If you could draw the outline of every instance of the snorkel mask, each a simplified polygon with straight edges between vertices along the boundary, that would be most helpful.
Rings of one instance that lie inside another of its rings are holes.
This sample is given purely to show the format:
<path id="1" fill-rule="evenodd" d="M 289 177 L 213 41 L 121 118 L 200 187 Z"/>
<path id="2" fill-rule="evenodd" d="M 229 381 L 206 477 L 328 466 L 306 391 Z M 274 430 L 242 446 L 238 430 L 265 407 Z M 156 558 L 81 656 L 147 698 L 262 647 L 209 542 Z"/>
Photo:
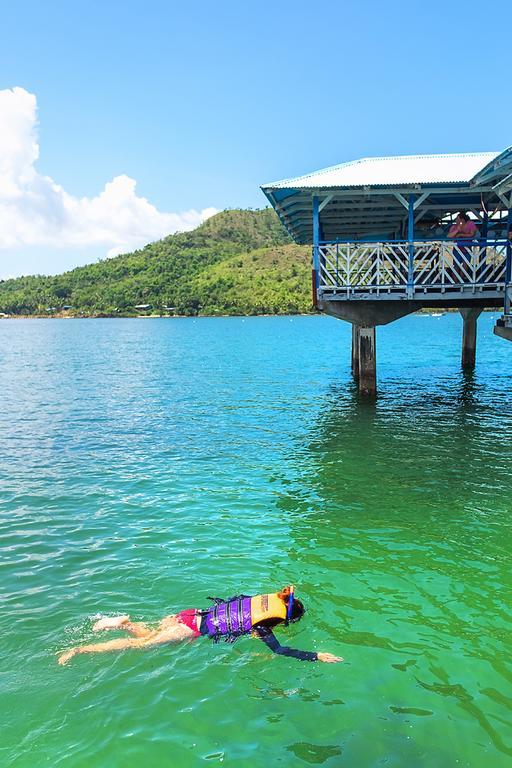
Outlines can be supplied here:
<path id="1" fill-rule="evenodd" d="M 288 601 L 285 625 L 288 626 L 289 623 L 291 619 L 294 599 L 294 586 L 290 585 L 289 601 Z"/>

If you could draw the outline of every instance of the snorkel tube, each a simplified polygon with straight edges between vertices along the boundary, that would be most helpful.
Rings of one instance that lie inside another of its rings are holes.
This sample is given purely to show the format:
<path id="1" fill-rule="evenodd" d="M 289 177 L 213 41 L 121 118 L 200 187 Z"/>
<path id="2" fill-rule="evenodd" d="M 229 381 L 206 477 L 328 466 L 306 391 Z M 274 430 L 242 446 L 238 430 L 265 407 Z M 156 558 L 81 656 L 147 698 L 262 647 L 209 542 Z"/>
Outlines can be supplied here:
<path id="1" fill-rule="evenodd" d="M 294 599 L 294 586 L 290 584 L 289 593 L 289 602 L 288 600 L 286 619 L 285 625 L 288 626 L 289 623 L 291 619 Z"/>

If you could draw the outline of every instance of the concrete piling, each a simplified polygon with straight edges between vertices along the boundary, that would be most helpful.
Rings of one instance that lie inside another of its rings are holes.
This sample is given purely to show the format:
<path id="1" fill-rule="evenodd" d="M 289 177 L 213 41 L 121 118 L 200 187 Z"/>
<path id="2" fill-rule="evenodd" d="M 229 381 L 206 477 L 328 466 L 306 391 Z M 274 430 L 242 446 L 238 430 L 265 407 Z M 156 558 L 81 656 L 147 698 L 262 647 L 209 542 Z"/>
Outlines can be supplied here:
<path id="1" fill-rule="evenodd" d="M 459 310 L 463 320 L 462 354 L 461 359 L 462 368 L 467 370 L 475 368 L 476 356 L 477 320 L 482 310 L 479 308 L 465 308 Z"/>
<path id="2" fill-rule="evenodd" d="M 359 378 L 359 326 L 355 324 L 352 324 L 352 353 L 351 362 L 352 374 L 356 380 Z"/>
<path id="3" fill-rule="evenodd" d="M 359 341 L 358 345 L 359 353 L 359 376 L 358 381 L 360 394 L 368 395 L 372 396 L 376 394 L 376 337 L 375 326 L 369 327 L 358 327 L 358 333 Z"/>

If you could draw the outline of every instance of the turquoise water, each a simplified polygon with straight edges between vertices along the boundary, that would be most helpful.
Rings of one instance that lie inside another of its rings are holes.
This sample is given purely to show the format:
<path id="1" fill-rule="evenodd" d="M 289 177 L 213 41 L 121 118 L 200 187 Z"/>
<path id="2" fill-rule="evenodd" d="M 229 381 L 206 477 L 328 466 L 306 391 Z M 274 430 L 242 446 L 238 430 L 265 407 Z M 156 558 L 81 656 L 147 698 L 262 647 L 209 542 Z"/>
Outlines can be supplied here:
<path id="1" fill-rule="evenodd" d="M 512 690 L 510 590 L 512 459 L 511 344 L 492 336 L 493 315 L 485 314 L 479 321 L 478 363 L 474 376 L 460 373 L 460 316 L 410 317 L 378 330 L 379 398 L 374 404 L 359 400 L 349 376 L 350 327 L 327 317 L 0 322 L 0 583 L 1 766 L 118 766 L 275 765 L 475 767 L 502 768 L 512 763 Z M 244 638 L 231 647 L 200 641 L 148 650 L 78 657 L 64 668 L 55 664 L 58 650 L 98 638 L 90 629 L 95 615 L 123 612 L 150 622 L 182 608 L 207 604 L 206 596 L 271 590 L 292 581 L 309 608 L 303 621 L 277 634 L 295 647 L 328 651 L 344 656 L 345 664 L 304 663 L 271 655 L 257 639 Z"/>

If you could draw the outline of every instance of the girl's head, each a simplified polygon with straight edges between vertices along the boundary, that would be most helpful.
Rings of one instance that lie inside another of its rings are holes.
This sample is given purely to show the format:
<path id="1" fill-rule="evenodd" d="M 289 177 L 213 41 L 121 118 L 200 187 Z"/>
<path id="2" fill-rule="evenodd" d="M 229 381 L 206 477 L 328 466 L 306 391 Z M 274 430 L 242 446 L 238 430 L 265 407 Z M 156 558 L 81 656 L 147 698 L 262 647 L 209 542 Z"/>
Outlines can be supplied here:
<path id="1" fill-rule="evenodd" d="M 304 606 L 302 602 L 295 597 L 292 606 L 291 615 L 289 619 L 290 622 L 295 622 L 300 620 L 303 616 L 305 612 Z"/>
<path id="2" fill-rule="evenodd" d="M 458 220 L 463 222 L 466 223 L 470 220 L 468 214 L 465 212 L 460 212 L 457 217 Z"/>
<path id="3" fill-rule="evenodd" d="M 289 622 L 295 622 L 301 619 L 305 612 L 305 608 L 301 600 L 297 599 L 294 594 L 293 600 Z M 291 592 L 290 587 L 285 587 L 278 593 L 278 597 L 280 597 L 285 603 L 288 608 L 290 600 Z"/>

